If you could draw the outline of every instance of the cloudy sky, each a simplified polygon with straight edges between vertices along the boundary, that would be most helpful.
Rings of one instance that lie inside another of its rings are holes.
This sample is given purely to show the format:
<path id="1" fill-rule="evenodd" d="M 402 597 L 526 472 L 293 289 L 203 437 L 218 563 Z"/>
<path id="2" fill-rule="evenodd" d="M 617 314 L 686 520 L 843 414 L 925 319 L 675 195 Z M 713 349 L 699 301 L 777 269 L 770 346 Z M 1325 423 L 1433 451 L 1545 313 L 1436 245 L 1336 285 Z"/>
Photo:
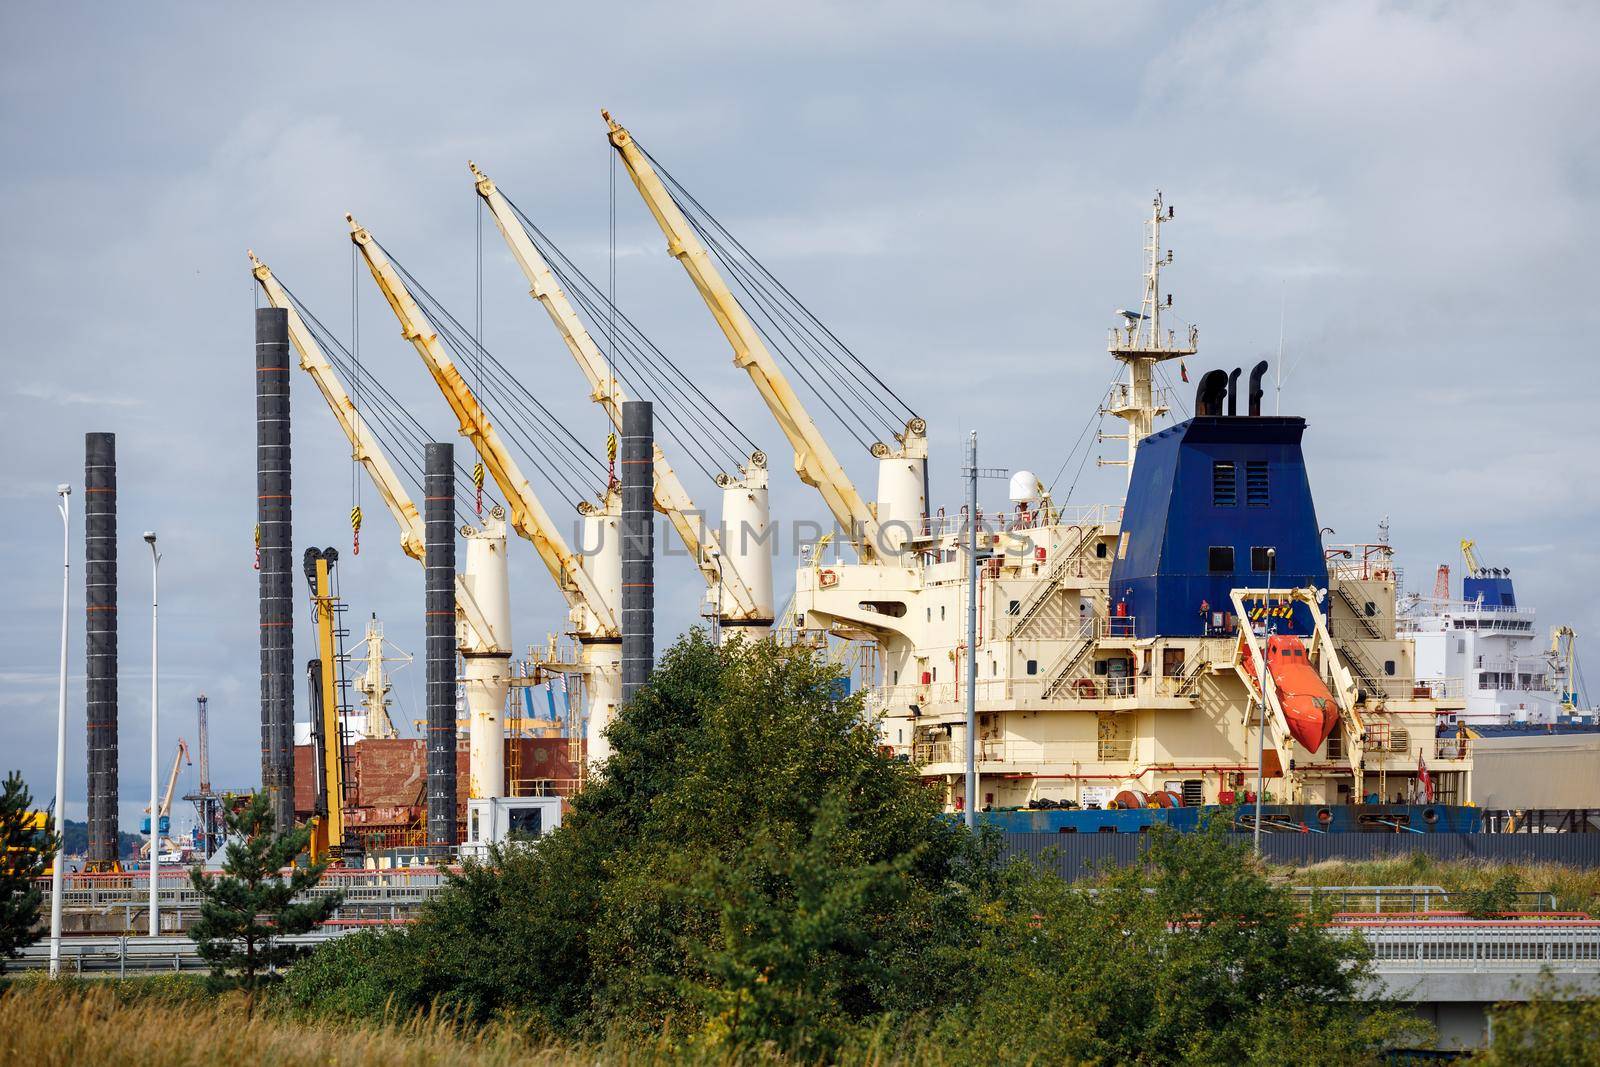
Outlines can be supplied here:
<path id="1" fill-rule="evenodd" d="M 1285 317 L 1284 412 L 1303 414 L 1319 519 L 1343 541 L 1372 540 L 1386 515 L 1411 585 L 1425 588 L 1467 535 L 1488 563 L 1512 567 L 1542 620 L 1600 632 L 1597 575 L 1596 287 L 1600 8 L 1558 3 L 1129 4 L 884 2 L 700 3 L 677 1 L 536 14 L 530 5 L 273 5 L 6 5 L 0 24 L 0 288 L 9 340 L 0 388 L 0 760 L 51 793 L 60 576 L 56 483 L 82 484 L 84 432 L 116 431 L 121 461 L 122 826 L 134 826 L 148 787 L 148 527 L 163 539 L 162 774 L 178 735 L 194 738 L 193 695 L 211 694 L 213 781 L 248 788 L 260 773 L 253 467 L 252 287 L 243 252 L 251 246 L 342 336 L 352 321 L 351 257 L 341 214 L 351 210 L 462 319 L 474 314 L 477 206 L 464 162 L 473 157 L 589 272 L 606 275 L 611 161 L 597 109 L 606 105 L 930 423 L 935 503 L 954 503 L 961 441 L 978 429 L 984 466 L 1026 467 L 1071 485 L 1083 452 L 1070 453 L 1112 373 L 1103 343 L 1115 309 L 1139 300 L 1141 220 L 1157 187 L 1178 209 L 1169 282 L 1179 315 L 1201 327 L 1201 369 L 1274 355 Z M 760 445 L 781 458 L 781 438 L 624 178 L 617 200 L 618 301 Z M 491 226 L 483 253 L 484 339 L 578 433 L 599 449 L 605 425 Z M 347 447 L 306 377 L 295 375 L 295 541 L 348 546 L 352 480 Z M 377 611 L 400 646 L 421 653 L 421 569 L 397 551 L 392 525 L 367 489 L 363 553 L 344 560 L 343 589 L 356 619 Z M 357 289 L 362 359 L 440 440 L 452 440 L 454 423 L 366 277 Z M 74 514 L 68 815 L 83 817 L 82 512 Z M 518 647 L 559 628 L 559 604 L 525 544 L 513 549 Z M 822 519 L 822 504 L 775 460 L 774 516 Z M 681 563 L 663 578 L 664 628 L 694 620 L 695 576 Z M 1123 475 L 1089 459 L 1072 499 L 1117 500 Z M 397 676 L 398 719 L 421 713 L 421 669 Z M 860 482 L 871 484 L 871 460 L 842 436 L 836 447 Z"/>

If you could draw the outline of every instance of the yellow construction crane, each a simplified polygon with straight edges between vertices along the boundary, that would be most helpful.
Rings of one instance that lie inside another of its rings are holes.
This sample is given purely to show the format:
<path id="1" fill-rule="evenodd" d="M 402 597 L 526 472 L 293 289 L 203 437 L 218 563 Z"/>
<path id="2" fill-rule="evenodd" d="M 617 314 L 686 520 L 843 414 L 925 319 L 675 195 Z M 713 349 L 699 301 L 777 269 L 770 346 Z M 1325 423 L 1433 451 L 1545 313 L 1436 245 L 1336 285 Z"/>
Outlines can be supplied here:
<path id="1" fill-rule="evenodd" d="M 494 182 L 469 161 L 477 192 L 484 201 L 530 286 L 530 295 L 543 306 L 590 385 L 593 399 L 600 404 L 619 434 L 622 428 L 622 406 L 628 399 L 599 348 L 507 199 L 500 193 Z M 667 516 L 691 559 L 696 561 L 707 584 L 726 598 L 723 617 L 769 624 L 773 616 L 770 563 L 766 566 L 765 582 L 758 573 L 747 582 L 737 557 L 726 557 L 716 531 L 706 525 L 703 511 L 697 508 L 658 443 L 655 448 L 653 462 L 656 509 Z M 759 471 L 759 485 L 750 488 L 765 493 L 765 455 L 759 451 L 751 455 L 747 471 Z M 746 565 L 766 560 L 764 544 L 756 546 L 756 560 L 746 560 Z M 718 480 L 726 489 L 735 481 L 725 473 Z M 747 537 L 751 531 L 736 531 L 736 536 Z"/>
<path id="2" fill-rule="evenodd" d="M 325 552 L 310 548 L 306 561 L 307 577 L 311 582 L 318 655 L 312 666 L 317 675 L 316 692 L 320 693 L 320 707 L 312 706 L 313 715 L 320 715 L 322 807 L 314 820 L 310 850 L 313 863 L 325 855 L 342 855 L 345 845 L 344 800 L 345 796 L 343 736 L 339 704 L 340 687 L 338 681 L 341 664 L 335 648 L 335 634 L 337 606 L 331 587 L 331 566 L 338 556 L 331 550 Z"/>
<path id="3" fill-rule="evenodd" d="M 878 515 L 861 496 L 771 354 L 762 337 L 722 277 L 688 221 L 647 158 L 626 130 L 603 111 L 611 143 L 667 240 L 669 253 L 683 265 L 734 351 L 734 364 L 747 372 L 794 450 L 794 467 L 801 480 L 819 490 L 839 527 L 848 532 L 862 562 L 878 561 L 883 543 Z M 926 435 L 919 418 L 907 430 L 907 437 Z"/>
<path id="4" fill-rule="evenodd" d="M 370 232 L 347 213 L 351 239 L 361 253 L 375 281 L 401 325 L 402 336 L 413 345 L 459 420 L 459 434 L 469 438 L 510 506 L 512 528 L 534 546 L 571 607 L 583 617 L 579 632 L 613 638 L 618 636 L 615 608 L 607 601 L 534 492 L 425 315 Z"/>
<path id="5" fill-rule="evenodd" d="M 1476 541 L 1471 539 L 1461 539 L 1460 544 L 1460 549 L 1465 567 L 1465 572 L 1468 577 L 1476 576 L 1481 568 L 1475 553 Z"/>

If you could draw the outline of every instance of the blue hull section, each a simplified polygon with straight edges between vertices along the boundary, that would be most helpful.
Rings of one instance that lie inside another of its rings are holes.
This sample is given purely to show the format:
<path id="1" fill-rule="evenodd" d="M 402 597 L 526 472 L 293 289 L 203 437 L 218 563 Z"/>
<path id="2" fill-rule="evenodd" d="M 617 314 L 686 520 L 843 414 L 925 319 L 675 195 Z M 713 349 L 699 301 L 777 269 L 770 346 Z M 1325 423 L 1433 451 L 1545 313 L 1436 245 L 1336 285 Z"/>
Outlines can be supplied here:
<path id="1" fill-rule="evenodd" d="M 1263 831 L 1325 833 L 1358 832 L 1478 833 L 1482 827 L 1481 811 L 1475 807 L 1435 805 L 1362 805 L 1358 806 L 1264 805 L 1262 821 Z M 1183 832 L 1197 829 L 1202 818 L 1216 817 L 1228 821 L 1236 829 L 1253 829 L 1254 807 L 1211 806 L 1161 809 L 1093 810 L 1019 810 L 982 812 L 978 819 L 1005 832 L 1042 833 L 1140 833 L 1159 823 Z"/>

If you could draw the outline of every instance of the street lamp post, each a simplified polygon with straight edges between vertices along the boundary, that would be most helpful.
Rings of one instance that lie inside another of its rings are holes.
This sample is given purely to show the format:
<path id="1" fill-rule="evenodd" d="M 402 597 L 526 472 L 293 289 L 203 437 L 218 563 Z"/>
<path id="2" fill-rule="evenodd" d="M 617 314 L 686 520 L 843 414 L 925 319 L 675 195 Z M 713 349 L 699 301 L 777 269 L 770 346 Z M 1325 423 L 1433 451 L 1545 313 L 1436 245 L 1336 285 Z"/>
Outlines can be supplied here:
<path id="1" fill-rule="evenodd" d="M 1268 693 L 1266 688 L 1270 682 L 1270 669 L 1268 661 L 1267 649 L 1274 626 L 1273 606 L 1271 601 L 1272 589 L 1272 578 L 1275 571 L 1275 547 L 1266 550 L 1268 576 L 1265 601 L 1267 642 L 1263 642 L 1260 671 L 1260 719 L 1258 731 L 1258 777 L 1256 795 L 1254 830 L 1254 848 L 1258 859 L 1261 854 L 1261 829 L 1264 783 L 1264 743 L 1266 727 Z"/>
<path id="2" fill-rule="evenodd" d="M 159 936 L 158 884 L 160 861 L 160 834 L 158 800 L 158 735 L 159 656 L 158 633 L 158 587 L 160 554 L 157 549 L 157 535 L 148 531 L 142 536 L 150 547 L 152 562 L 152 629 L 151 694 L 150 805 L 149 907 L 149 937 Z"/>
<path id="3" fill-rule="evenodd" d="M 65 756 L 67 710 L 68 610 L 70 595 L 70 485 L 61 483 L 58 487 L 58 510 L 63 520 L 63 588 L 59 663 L 58 724 L 54 809 L 58 846 L 52 868 L 49 976 L 53 978 L 59 977 L 62 922 L 63 869 L 65 864 L 64 827 Z"/>

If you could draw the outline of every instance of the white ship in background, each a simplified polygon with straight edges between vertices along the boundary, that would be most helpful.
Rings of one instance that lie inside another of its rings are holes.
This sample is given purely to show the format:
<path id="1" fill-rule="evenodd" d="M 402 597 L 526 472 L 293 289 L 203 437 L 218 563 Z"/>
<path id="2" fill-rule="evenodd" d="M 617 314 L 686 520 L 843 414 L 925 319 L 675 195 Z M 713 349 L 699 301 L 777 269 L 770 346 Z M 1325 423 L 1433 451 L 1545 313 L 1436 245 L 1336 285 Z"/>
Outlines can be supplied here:
<path id="1" fill-rule="evenodd" d="M 1465 706 L 1458 717 L 1470 727 L 1593 725 L 1595 712 L 1583 695 L 1574 631 L 1566 626 L 1551 627 L 1547 643 L 1537 623 L 1534 609 L 1518 602 L 1510 569 L 1479 566 L 1472 541 L 1461 542 L 1466 571 L 1457 596 L 1453 594 L 1448 566 L 1441 566 L 1432 596 L 1408 595 L 1400 608 L 1400 629 L 1415 642 L 1417 680 L 1463 679 Z"/>

